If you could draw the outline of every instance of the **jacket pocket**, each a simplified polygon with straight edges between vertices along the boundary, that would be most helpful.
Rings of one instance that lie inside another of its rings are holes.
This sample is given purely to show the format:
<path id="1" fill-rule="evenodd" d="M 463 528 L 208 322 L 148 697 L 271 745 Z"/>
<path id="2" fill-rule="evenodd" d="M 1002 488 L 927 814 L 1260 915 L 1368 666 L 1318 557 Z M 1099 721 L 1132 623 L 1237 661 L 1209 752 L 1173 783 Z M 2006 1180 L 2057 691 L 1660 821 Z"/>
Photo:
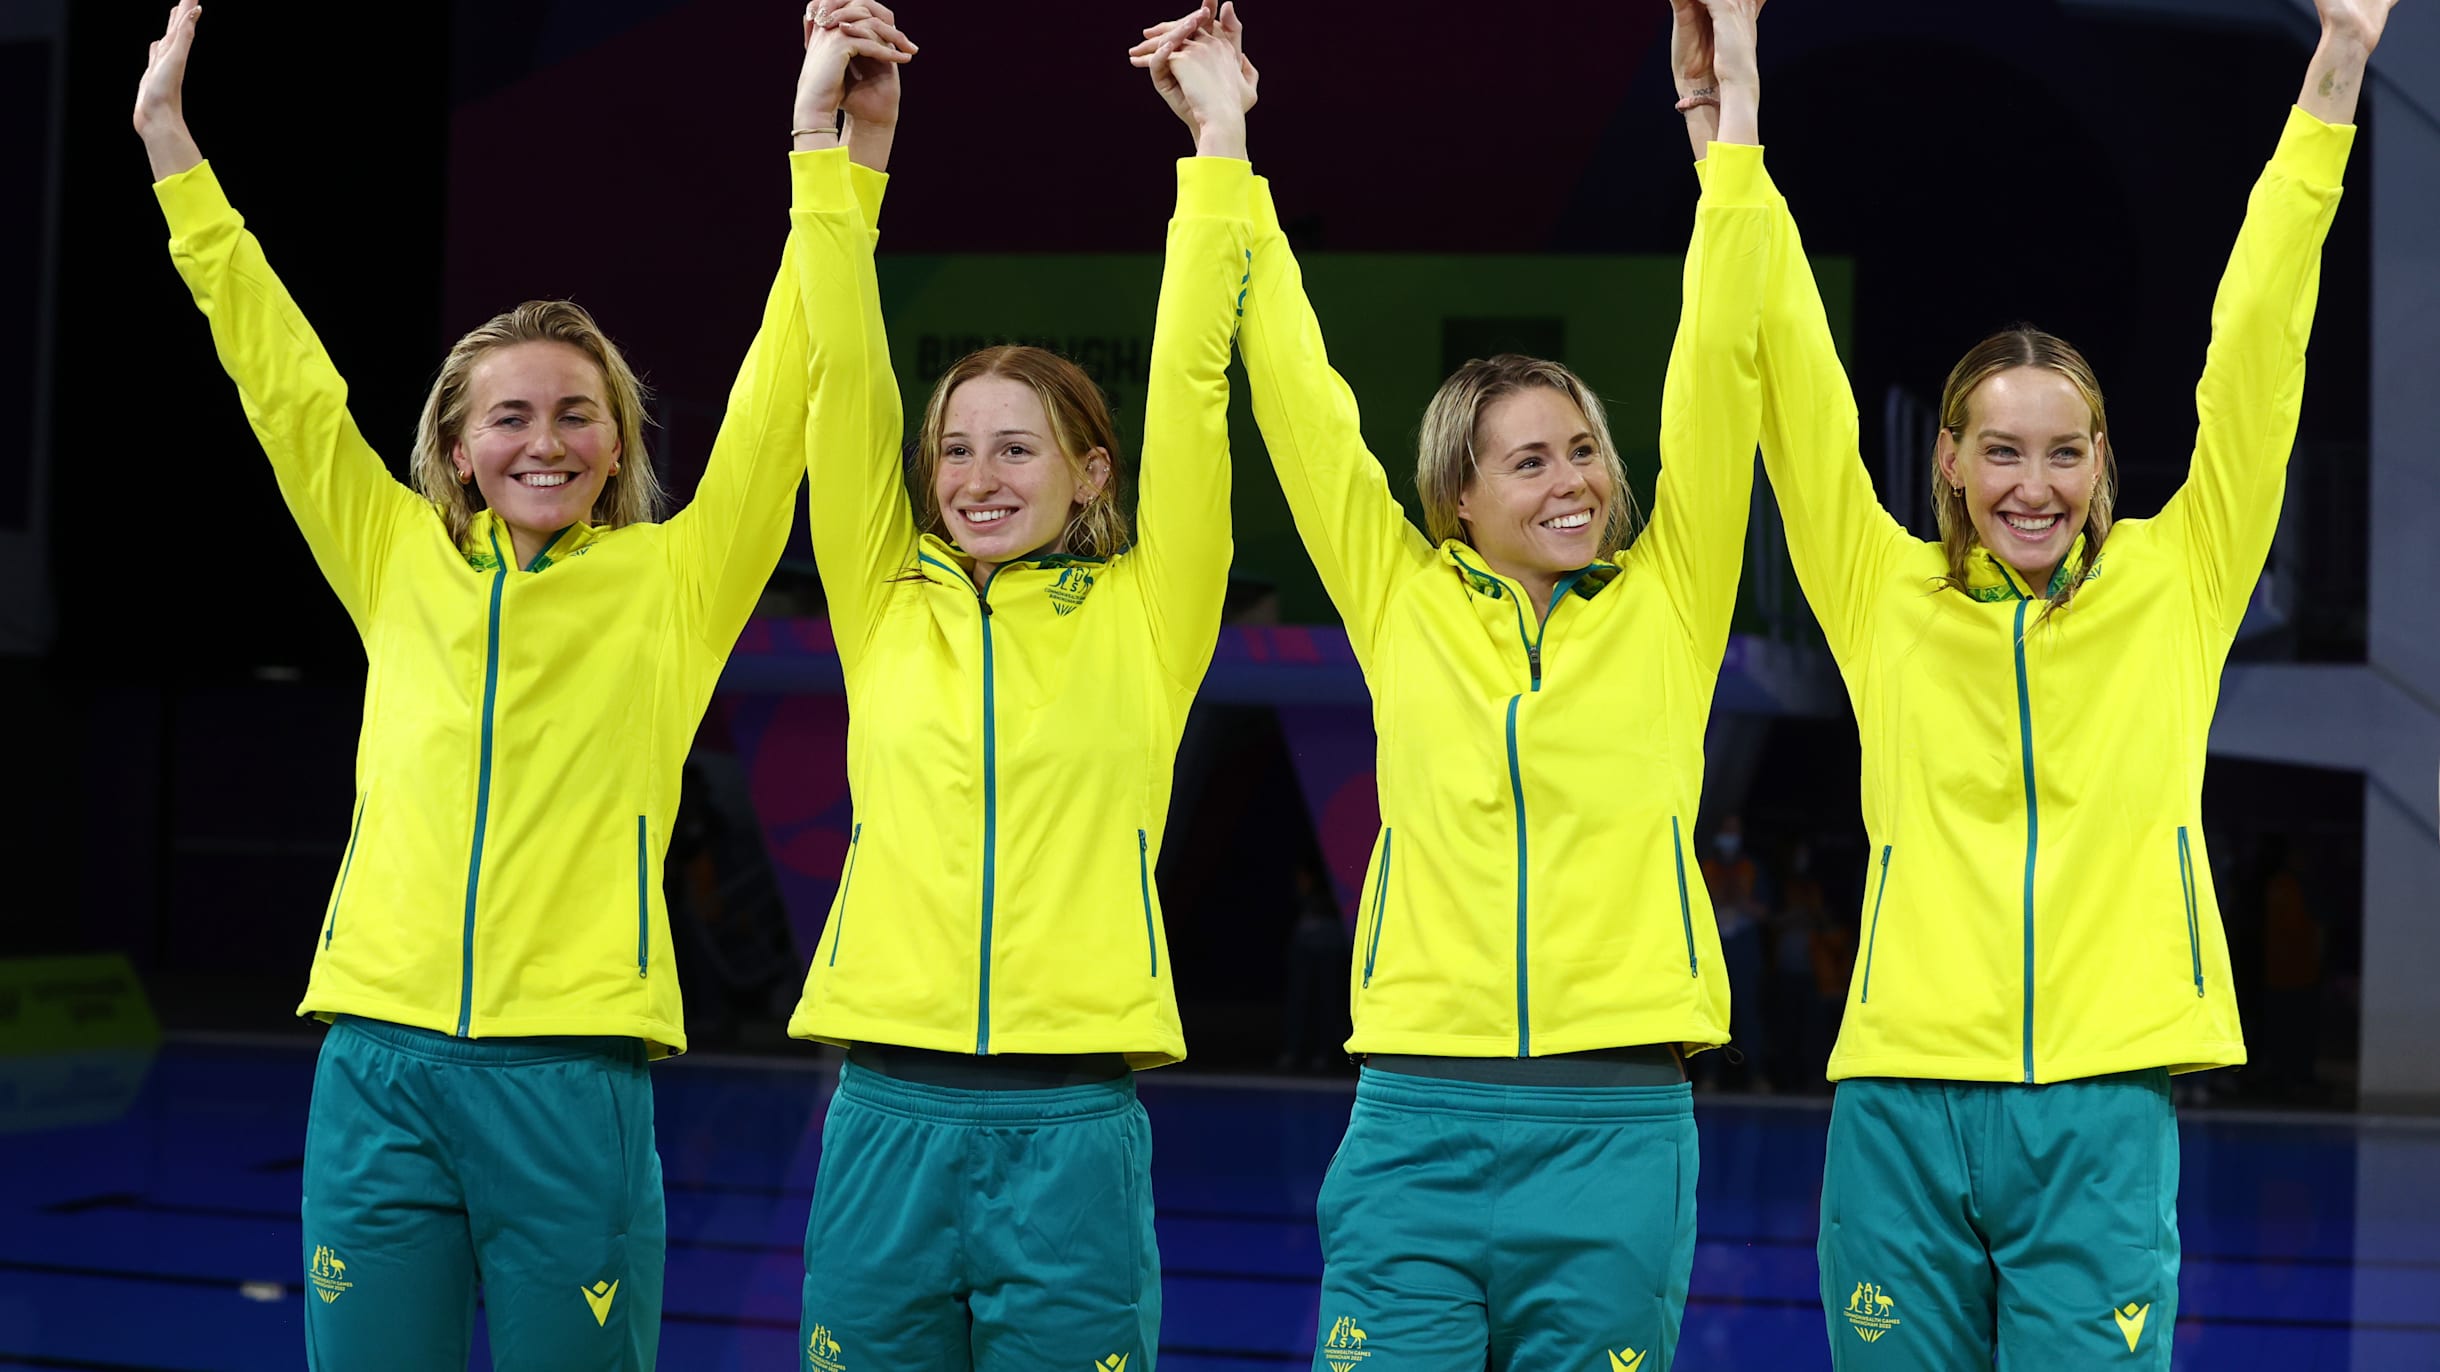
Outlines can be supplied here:
<path id="1" fill-rule="evenodd" d="M 1390 878 L 1393 854 L 1394 829 L 1385 828 L 1382 836 L 1380 870 L 1376 885 L 1372 913 L 1372 928 L 1367 944 L 1362 985 L 1368 987 L 1373 975 L 1386 909 L 1386 893 Z"/>
<path id="2" fill-rule="evenodd" d="M 360 835 L 364 812 L 369 799 L 369 789 L 359 794 L 343 859 L 342 872 L 333 896 L 327 917 L 323 946 L 328 948 L 335 933 L 337 921 Z"/>
<path id="3" fill-rule="evenodd" d="M 637 816 L 636 849 L 637 926 L 638 936 L 637 962 L 640 978 L 648 976 L 650 951 L 649 937 L 650 925 L 648 821 L 646 815 Z"/>
<path id="4" fill-rule="evenodd" d="M 851 829 L 851 842 L 833 921 L 832 947 L 828 961 L 828 966 L 835 966 L 843 937 L 857 856 L 860 848 L 861 822 L 857 822 Z"/>
<path id="5" fill-rule="evenodd" d="M 1671 831 L 1675 873 L 1681 912 L 1682 926 L 1690 976 L 1699 976 L 1699 966 L 1691 922 L 1690 898 L 1687 880 L 1680 821 L 1674 814 L 1671 818 Z"/>
<path id="6" fill-rule="evenodd" d="M 2200 960 L 2197 901 L 2188 826 L 2180 826 L 2177 831 L 2177 851 L 2193 982 L 2196 995 L 2201 998 L 2205 993 L 2205 983 Z"/>
<path id="7" fill-rule="evenodd" d="M 1157 977 L 1159 945 L 1154 923 L 1150 887 L 1147 831 L 1139 827 L 1137 831 L 1139 854 L 1139 881 L 1150 970 L 1148 975 Z"/>
<path id="8" fill-rule="evenodd" d="M 1886 887 L 1894 846 L 1886 844 L 1882 848 L 1872 911 L 1868 926 L 1868 937 L 1861 986 L 1860 1002 L 1868 1005 L 1873 952 L 1877 944 L 1877 924 Z"/>

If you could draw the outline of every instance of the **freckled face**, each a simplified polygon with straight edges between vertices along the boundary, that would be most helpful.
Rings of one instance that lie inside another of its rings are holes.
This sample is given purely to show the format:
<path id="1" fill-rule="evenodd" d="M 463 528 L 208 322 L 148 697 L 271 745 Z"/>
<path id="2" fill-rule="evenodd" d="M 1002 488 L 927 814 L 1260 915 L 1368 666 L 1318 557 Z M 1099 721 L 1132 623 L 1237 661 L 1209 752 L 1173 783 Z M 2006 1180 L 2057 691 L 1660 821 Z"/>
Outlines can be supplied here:
<path id="1" fill-rule="evenodd" d="M 980 376 L 960 384 L 947 400 L 938 465 L 934 475 L 934 495 L 951 540 L 979 561 L 995 565 L 1038 552 L 1064 552 L 1064 535 L 1076 508 L 1092 501 L 1108 478 L 1108 458 L 1097 449 L 1085 459 L 1086 479 L 1079 480 L 1075 464 L 1057 448 L 1043 403 L 1031 387 L 1008 376 Z"/>
<path id="2" fill-rule="evenodd" d="M 601 370 L 585 352 L 565 343 L 538 341 L 500 347 L 480 359 L 469 378 L 469 419 L 451 455 L 461 480 L 470 476 L 487 505 L 514 531 L 546 537 L 587 517 L 621 456 L 620 440 Z"/>

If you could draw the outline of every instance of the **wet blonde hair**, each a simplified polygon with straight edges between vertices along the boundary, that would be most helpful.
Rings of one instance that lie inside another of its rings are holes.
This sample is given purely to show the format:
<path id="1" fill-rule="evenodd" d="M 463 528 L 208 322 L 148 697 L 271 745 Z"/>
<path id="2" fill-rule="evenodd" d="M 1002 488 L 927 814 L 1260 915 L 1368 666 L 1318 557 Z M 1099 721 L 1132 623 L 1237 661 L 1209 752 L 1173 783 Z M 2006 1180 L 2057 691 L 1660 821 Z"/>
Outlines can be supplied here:
<path id="1" fill-rule="evenodd" d="M 609 475 L 588 516 L 588 522 L 613 528 L 659 519 L 667 500 L 644 443 L 644 388 L 619 350 L 584 309 L 570 301 L 529 301 L 491 319 L 462 337 L 449 351 L 426 399 L 418 425 L 411 466 L 412 485 L 440 511 L 453 542 L 461 542 L 483 500 L 479 487 L 461 480 L 450 458 L 462 437 L 473 402 L 471 383 L 476 366 L 492 352 L 525 343 L 556 342 L 581 350 L 601 372 L 619 441 L 618 469 Z"/>
<path id="2" fill-rule="evenodd" d="M 1631 541 L 1639 516 L 1600 400 L 1576 374 L 1560 363 L 1516 354 L 1501 354 L 1488 359 L 1469 360 L 1443 383 L 1425 409 L 1419 438 L 1416 483 L 1424 510 L 1427 534 L 1436 545 L 1455 538 L 1471 543 L 1458 512 L 1460 498 L 1478 470 L 1473 444 L 1481 415 L 1495 401 L 1535 386 L 1555 390 L 1573 402 L 1581 412 L 1614 488 L 1596 556 L 1609 558 Z"/>
<path id="3" fill-rule="evenodd" d="M 1989 336 L 1971 348 L 1949 373 L 1940 402 L 1940 428 L 1962 449 L 1971 397 L 1984 382 L 2001 372 L 2029 366 L 2065 377 L 2088 406 L 2100 464 L 2082 532 L 2085 542 L 2082 566 L 2087 572 L 2096 565 L 2112 522 L 2117 473 L 2114 448 L 2106 442 L 2107 424 L 2102 390 L 2089 363 L 2071 344 L 2029 325 L 2019 325 Z M 1932 499 L 1948 568 L 1942 584 L 1970 594 L 1967 576 L 1970 555 L 1979 542 L 1965 492 L 1951 485 L 1935 461 L 1932 465 Z M 2085 578 L 2079 574 L 2055 591 L 2040 587 L 2037 592 L 2046 602 L 2045 617 L 2071 601 Z"/>
<path id="4" fill-rule="evenodd" d="M 1096 495 L 1072 512 L 1058 543 L 1067 554 L 1092 559 L 1107 559 L 1131 544 L 1132 530 L 1123 502 L 1124 471 L 1108 402 L 1102 391 L 1078 365 L 1046 349 L 1019 345 L 1000 345 L 971 353 L 958 360 L 938 379 L 928 399 L 915 455 L 911 494 L 921 530 L 950 541 L 935 491 L 949 400 L 958 386 L 982 377 L 1004 377 L 1028 386 L 1043 406 L 1054 442 L 1080 488 L 1090 483 L 1087 458 L 1097 447 L 1107 455 L 1109 474 Z"/>

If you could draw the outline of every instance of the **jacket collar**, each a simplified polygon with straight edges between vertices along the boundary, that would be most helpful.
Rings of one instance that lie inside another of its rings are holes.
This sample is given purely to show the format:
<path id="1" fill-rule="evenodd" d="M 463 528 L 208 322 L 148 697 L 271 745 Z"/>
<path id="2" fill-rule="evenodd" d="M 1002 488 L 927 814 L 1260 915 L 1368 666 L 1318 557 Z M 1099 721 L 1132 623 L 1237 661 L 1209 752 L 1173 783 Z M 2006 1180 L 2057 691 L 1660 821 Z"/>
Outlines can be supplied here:
<path id="1" fill-rule="evenodd" d="M 1060 614 L 1067 614 L 1080 605 L 1109 563 L 1109 559 L 1058 553 L 1040 553 L 1000 563 L 991 580 L 996 583 L 1011 573 L 1048 572 L 1055 575 L 1048 592 Z M 969 594 L 980 594 L 985 590 L 974 581 L 972 555 L 932 533 L 920 536 L 915 572 L 926 580 L 953 586 Z"/>
<path id="2" fill-rule="evenodd" d="M 510 530 L 489 508 L 476 512 L 459 549 L 470 565 L 479 571 L 491 571 L 513 556 L 513 540 Z M 519 569 L 528 572 L 540 572 L 587 549 L 608 530 L 579 522 L 564 528 L 550 538 L 529 565 Z"/>
<path id="3" fill-rule="evenodd" d="M 1452 538 L 1440 545 L 1439 556 L 1443 563 L 1455 569 L 1473 594 L 1493 600 L 1508 599 L 1523 605 L 1525 595 L 1520 583 L 1490 570 L 1480 553 L 1461 540 Z M 1562 575 L 1557 582 L 1558 597 L 1572 594 L 1589 601 L 1615 579 L 1622 569 L 1613 559 L 1600 559 Z M 1556 605 L 1550 606 L 1534 607 L 1538 614 L 1546 614 Z"/>
<path id="4" fill-rule="evenodd" d="M 1968 554 L 1966 576 L 1967 593 L 1975 600 L 1983 602 L 2005 602 L 2026 599 L 2050 599 L 2071 583 L 2091 579 L 2099 569 L 2085 567 L 2086 536 L 2080 534 L 2039 593 L 2014 569 L 2008 566 L 1987 548 L 1978 544 Z"/>

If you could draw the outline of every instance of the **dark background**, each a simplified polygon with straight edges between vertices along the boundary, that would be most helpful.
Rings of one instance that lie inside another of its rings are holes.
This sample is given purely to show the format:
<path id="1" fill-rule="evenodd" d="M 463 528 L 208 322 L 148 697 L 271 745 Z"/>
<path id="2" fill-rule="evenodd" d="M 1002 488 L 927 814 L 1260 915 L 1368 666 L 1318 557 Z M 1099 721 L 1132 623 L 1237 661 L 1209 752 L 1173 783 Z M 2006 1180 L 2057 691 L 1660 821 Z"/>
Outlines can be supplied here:
<path id="1" fill-rule="evenodd" d="M 128 108 L 165 5 L 73 5 L 65 70 L 49 510 L 58 635 L 47 657 L 0 660 L 9 763 L 0 816 L 15 884 L 0 953 L 123 948 L 148 970 L 172 1023 L 276 1023 L 294 1003 L 344 828 L 364 658 L 349 623 L 312 568 L 169 258 Z M 521 298 L 570 295 L 594 310 L 658 389 L 663 459 L 689 491 L 785 234 L 782 142 L 797 57 L 797 4 L 485 1 L 416 8 L 215 3 L 202 20 L 186 108 L 200 144 L 353 387 L 353 412 L 374 444 L 402 464 L 427 383 L 452 338 Z M 1815 256 L 1853 259 L 1857 294 L 1849 359 L 1870 456 L 1881 452 L 1883 399 L 1897 387 L 1928 403 L 1957 355 L 1992 328 L 2027 319 L 2080 345 L 2107 387 L 2125 514 L 2151 514 L 2183 478 L 2212 292 L 2251 186 L 2304 73 L 2305 38 L 2137 23 L 2032 0 L 1780 1 L 1763 24 L 1764 140 Z M 1393 11 L 1255 0 L 1244 9 L 1264 82 L 1250 142 L 1301 251 L 1679 253 L 1696 191 L 1668 83 L 1665 4 L 1409 4 Z M 1122 54 L 1153 11 L 1099 1 L 1051 7 L 904 3 L 899 19 L 925 50 L 908 75 L 884 252 L 1154 252 L 1186 137 Z M 1274 1048 L 1293 870 L 1312 845 L 1280 733 L 1261 706 L 1203 711 L 1195 826 L 1178 826 L 1162 875 L 1199 1060 L 1264 1061 Z M 2310 528 L 2304 614 L 2245 653 L 2325 661 L 2362 658 L 2368 219 L 2350 203 L 2330 237 L 2290 510 Z M 2328 1057 L 2352 1057 L 2348 983 L 2359 922 L 2361 788 L 2343 774 L 2215 761 L 2206 812 L 2234 936 L 2267 838 L 2309 851 L 2312 906 L 2328 927 Z M 1744 808 L 1764 853 L 1813 837 L 1835 852 L 1842 888 L 1861 878 L 1850 720 L 1775 720 L 1750 793 L 1707 798 L 1707 812 Z M 0 44 L 0 93 L 48 89 L 41 63 Z M 13 183 L 43 155 L 6 135 Z M 1253 580 L 1309 576 L 1301 566 L 1239 567 Z"/>

